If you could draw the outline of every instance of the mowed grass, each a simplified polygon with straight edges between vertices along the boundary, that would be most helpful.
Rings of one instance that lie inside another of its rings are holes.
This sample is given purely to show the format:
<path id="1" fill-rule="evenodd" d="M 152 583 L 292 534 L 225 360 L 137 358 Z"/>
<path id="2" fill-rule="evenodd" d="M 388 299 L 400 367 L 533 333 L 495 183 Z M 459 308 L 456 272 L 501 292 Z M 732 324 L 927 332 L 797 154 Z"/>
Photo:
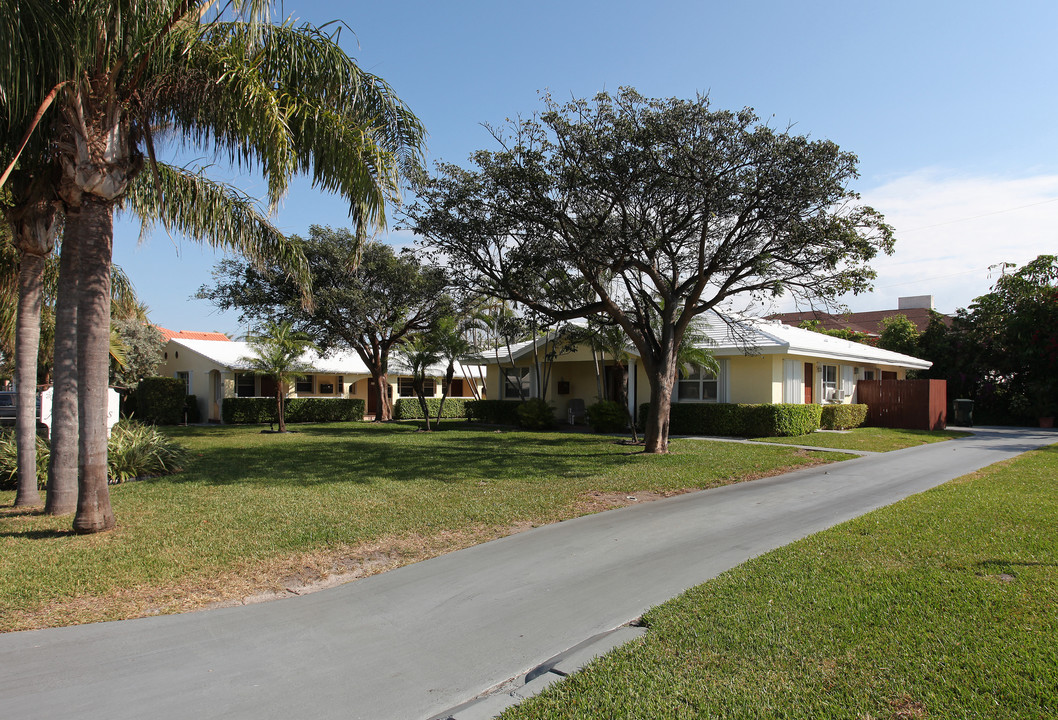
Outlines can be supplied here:
<path id="1" fill-rule="evenodd" d="M 666 493 L 725 484 L 843 457 L 776 447 L 674 441 L 670 456 L 647 456 L 608 437 L 551 433 L 494 432 L 450 422 L 442 432 L 419 433 L 413 425 L 351 423 L 298 426 L 288 435 L 262 434 L 259 427 L 176 428 L 171 432 L 190 447 L 193 460 L 179 475 L 111 487 L 111 499 L 119 524 L 114 532 L 93 536 L 74 536 L 70 519 L 0 509 L 0 630 L 6 631 L 179 611 L 285 586 L 291 573 L 312 581 L 333 572 L 360 568 L 367 574 L 509 533 L 520 526 L 548 523 L 608 507 L 636 492 Z M 14 493 L 0 493 L 0 505 L 11 506 Z"/>
<path id="2" fill-rule="evenodd" d="M 752 438 L 757 441 L 830 448 L 884 452 L 969 436 L 973 433 L 946 430 L 938 431 L 862 427 L 843 432 L 816 432 L 806 435 L 790 437 L 772 437 Z"/>
<path id="3" fill-rule="evenodd" d="M 504 720 L 579 718 L 847 718 L 851 720 L 930 718 L 1058 718 L 1058 478 L 1057 444 L 983 470 L 757 558 L 647 613 L 648 636 L 590 665 L 587 669 L 503 715 Z"/>

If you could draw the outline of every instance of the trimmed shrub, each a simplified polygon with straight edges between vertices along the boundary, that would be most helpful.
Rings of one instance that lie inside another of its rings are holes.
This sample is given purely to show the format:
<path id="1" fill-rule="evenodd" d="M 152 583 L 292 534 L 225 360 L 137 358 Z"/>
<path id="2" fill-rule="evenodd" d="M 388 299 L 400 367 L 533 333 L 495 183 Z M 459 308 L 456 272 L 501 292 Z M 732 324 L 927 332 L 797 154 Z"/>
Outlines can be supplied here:
<path id="1" fill-rule="evenodd" d="M 621 432 L 627 429 L 628 425 L 627 415 L 624 407 L 621 403 L 613 401 L 603 401 L 591 405 L 586 408 L 586 415 L 588 422 L 596 432 L 605 433 Z"/>
<path id="2" fill-rule="evenodd" d="M 518 407 L 522 405 L 520 401 L 497 400 L 472 400 L 465 402 L 466 416 L 469 420 L 488 424 L 507 425 L 515 426 L 519 424 Z"/>
<path id="3" fill-rule="evenodd" d="M 863 424 L 867 416 L 868 408 L 867 404 L 841 404 L 823 406 L 820 424 L 823 429 L 832 430 L 844 430 L 858 427 Z"/>
<path id="4" fill-rule="evenodd" d="M 187 395 L 185 399 L 185 415 L 189 424 L 195 424 L 201 422 L 201 417 L 196 395 Z"/>
<path id="5" fill-rule="evenodd" d="M 290 423 L 357 421 L 363 420 L 365 409 L 365 400 L 356 398 L 288 398 L 285 402 L 285 420 Z M 276 422 L 276 402 L 274 398 L 225 398 L 222 407 L 222 419 L 225 424 L 258 424 Z"/>
<path id="6" fill-rule="evenodd" d="M 772 404 L 688 403 L 673 403 L 670 410 L 670 435 L 706 435 L 751 437 L 794 436 L 807 434 L 819 428 L 821 409 L 820 405 Z M 648 402 L 640 407 L 640 429 L 644 425 L 650 407 Z"/>
<path id="7" fill-rule="evenodd" d="M 393 416 L 394 420 L 403 420 L 422 419 L 422 411 L 418 398 L 400 398 L 394 403 Z M 471 402 L 461 398 L 449 398 L 445 400 L 443 418 L 467 418 L 467 413 L 466 403 Z M 427 407 L 432 419 L 436 418 L 441 398 L 426 398 Z"/>
<path id="8" fill-rule="evenodd" d="M 183 422 L 183 413 L 186 400 L 186 385 L 183 379 L 164 377 L 149 377 L 140 381 L 135 391 L 136 405 L 135 415 L 140 421 L 160 425 L 175 425 Z"/>
<path id="9" fill-rule="evenodd" d="M 187 450 L 181 445 L 155 427 L 137 421 L 123 420 L 113 427 L 108 443 L 108 483 L 115 484 L 146 477 L 153 477 L 179 472 L 187 457 Z"/>
<path id="10" fill-rule="evenodd" d="M 518 406 L 517 413 L 520 426 L 529 430 L 544 430 L 553 428 L 555 424 L 554 408 L 545 401 L 539 398 L 532 398 Z"/>

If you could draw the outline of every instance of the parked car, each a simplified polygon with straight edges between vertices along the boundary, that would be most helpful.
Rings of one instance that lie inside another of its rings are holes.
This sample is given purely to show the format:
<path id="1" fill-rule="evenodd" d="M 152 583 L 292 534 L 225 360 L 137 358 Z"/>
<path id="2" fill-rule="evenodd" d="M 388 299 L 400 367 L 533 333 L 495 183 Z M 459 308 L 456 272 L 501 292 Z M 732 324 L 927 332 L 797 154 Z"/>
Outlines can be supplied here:
<path id="1" fill-rule="evenodd" d="M 17 392 L 13 390 L 0 391 L 0 424 L 9 425 L 14 424 L 16 416 L 17 400 Z M 36 394 L 36 416 L 39 422 L 40 418 L 41 402 L 40 392 Z"/>

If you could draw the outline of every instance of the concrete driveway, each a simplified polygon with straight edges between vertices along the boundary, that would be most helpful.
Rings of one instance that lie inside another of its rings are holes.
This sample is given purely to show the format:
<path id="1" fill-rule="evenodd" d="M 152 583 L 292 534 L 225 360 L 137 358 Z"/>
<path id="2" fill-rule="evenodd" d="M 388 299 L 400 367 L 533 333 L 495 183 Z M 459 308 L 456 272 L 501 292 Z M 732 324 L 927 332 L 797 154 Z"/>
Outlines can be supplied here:
<path id="1" fill-rule="evenodd" d="M 166 720 L 170 718 L 349 718 L 414 720 L 439 714 L 597 634 L 627 623 L 645 610 L 758 554 L 1022 452 L 1058 441 L 1055 431 L 977 428 L 973 437 L 861 458 L 594 515 L 544 527 L 310 595 L 264 604 L 118 622 L 0 635 L 0 706 L 3 716 L 22 719 L 59 717 Z"/>

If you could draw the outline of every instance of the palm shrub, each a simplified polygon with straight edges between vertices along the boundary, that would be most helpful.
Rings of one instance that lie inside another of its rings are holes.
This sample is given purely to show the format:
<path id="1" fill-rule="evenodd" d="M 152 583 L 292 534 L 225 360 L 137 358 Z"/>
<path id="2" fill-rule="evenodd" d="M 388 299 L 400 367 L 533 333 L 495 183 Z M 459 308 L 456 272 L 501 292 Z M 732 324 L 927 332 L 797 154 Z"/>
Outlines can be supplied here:
<path id="1" fill-rule="evenodd" d="M 184 447 L 160 431 L 156 427 L 132 420 L 123 420 L 113 427 L 108 443 L 108 475 L 110 484 L 115 484 L 138 478 L 170 474 L 180 471 L 188 453 Z"/>
<path id="2" fill-rule="evenodd" d="M 18 483 L 18 451 L 15 434 L 6 430 L 0 433 L 0 490 L 15 490 Z M 36 440 L 36 476 L 38 489 L 43 489 L 47 480 L 47 471 L 50 452 L 48 443 L 38 434 Z"/>

